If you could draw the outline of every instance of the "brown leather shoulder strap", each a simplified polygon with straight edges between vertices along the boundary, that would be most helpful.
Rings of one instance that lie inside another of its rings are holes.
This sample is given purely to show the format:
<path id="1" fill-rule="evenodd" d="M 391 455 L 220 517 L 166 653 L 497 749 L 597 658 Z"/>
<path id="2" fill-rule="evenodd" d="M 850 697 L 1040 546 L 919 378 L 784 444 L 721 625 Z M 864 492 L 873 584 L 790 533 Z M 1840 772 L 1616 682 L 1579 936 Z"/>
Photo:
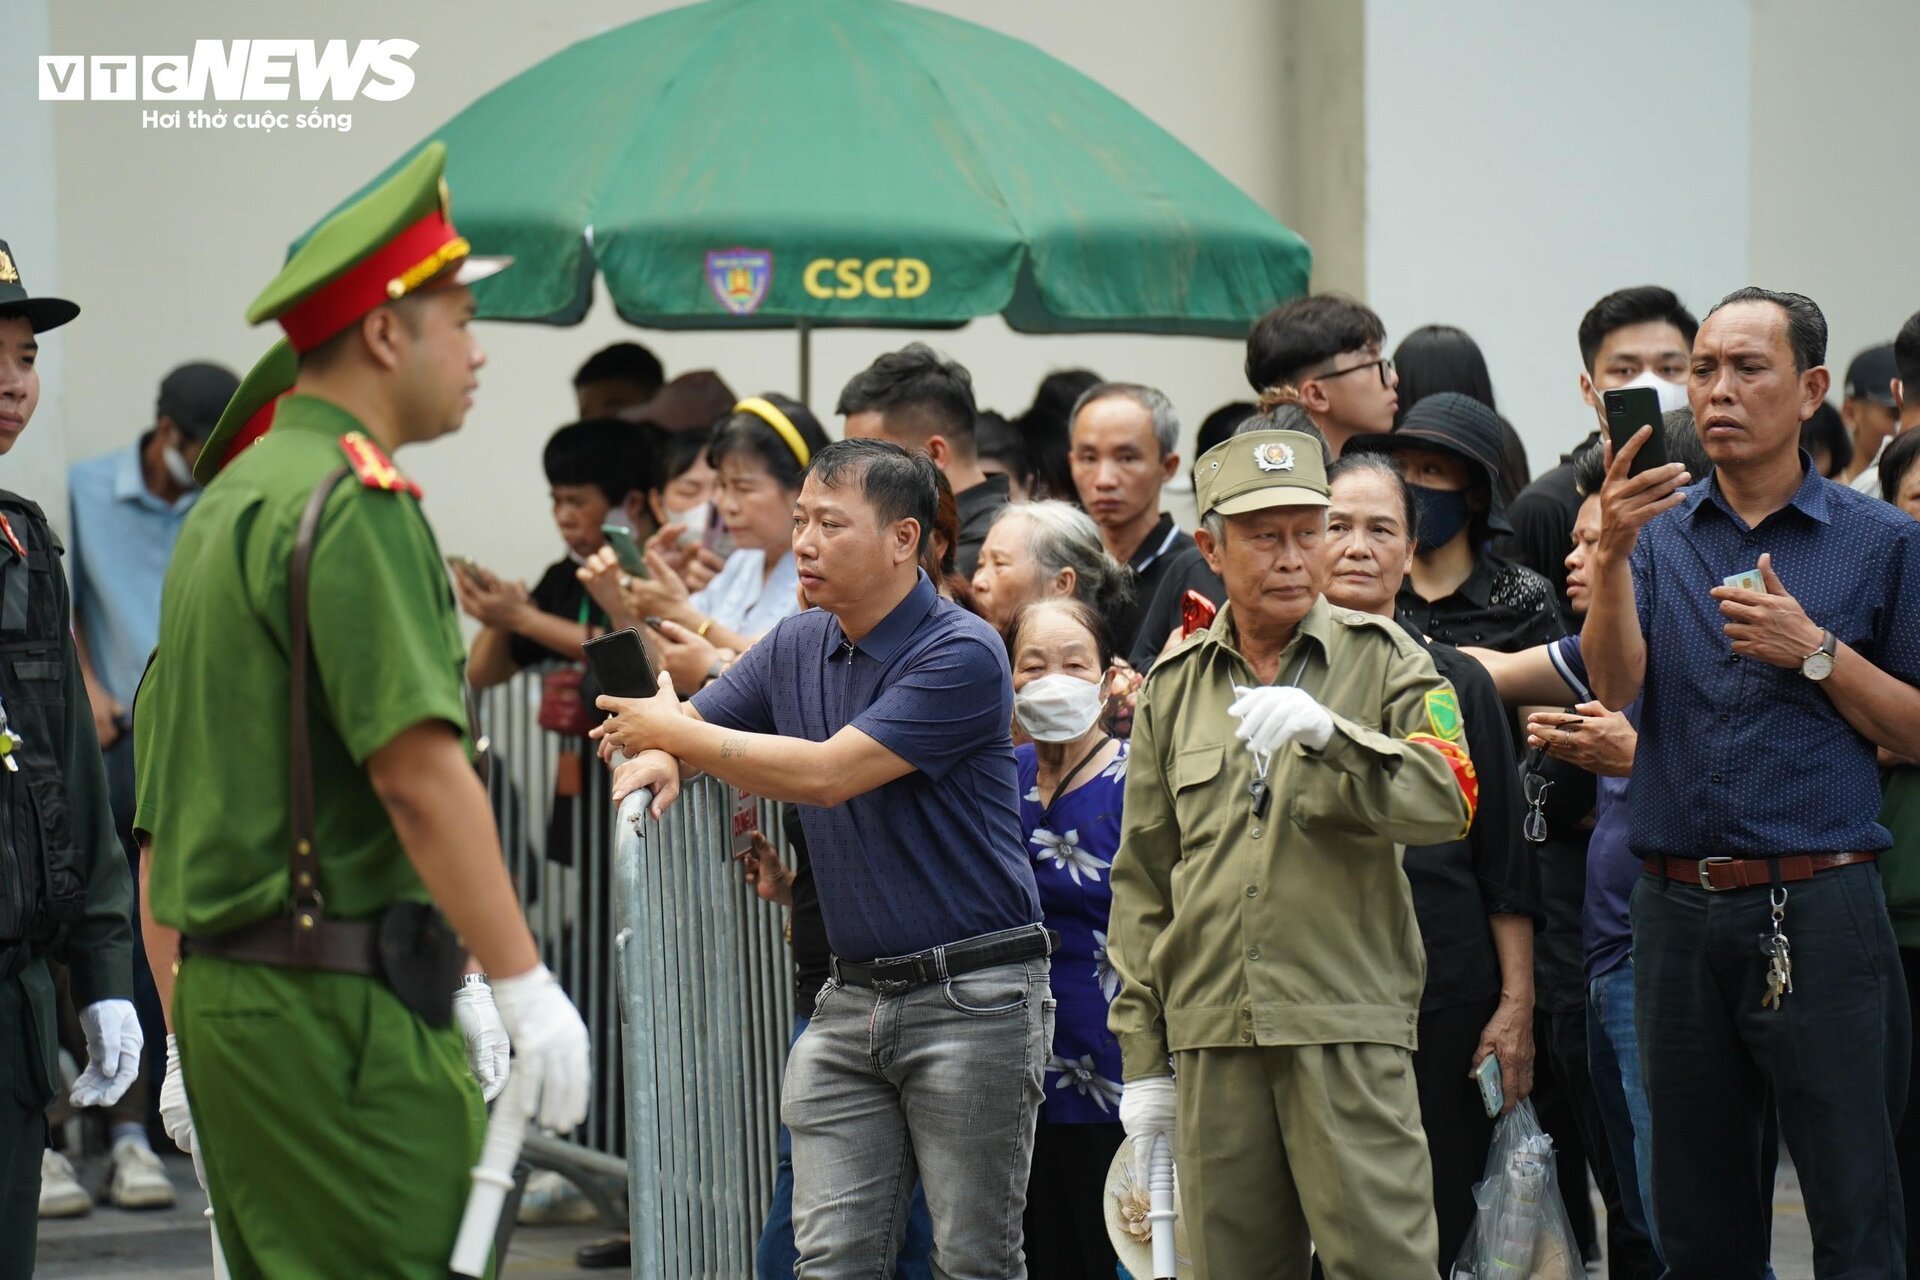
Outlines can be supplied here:
<path id="1" fill-rule="evenodd" d="M 293 897 L 292 951 L 296 964 L 311 965 L 318 957 L 318 933 L 324 918 L 324 901 L 318 888 L 315 844 L 315 803 L 309 714 L 309 584 L 312 558 L 320 521 L 332 493 L 350 472 L 345 466 L 328 474 L 314 488 L 297 527 L 290 576 L 290 793 L 292 838 L 290 868 Z"/>

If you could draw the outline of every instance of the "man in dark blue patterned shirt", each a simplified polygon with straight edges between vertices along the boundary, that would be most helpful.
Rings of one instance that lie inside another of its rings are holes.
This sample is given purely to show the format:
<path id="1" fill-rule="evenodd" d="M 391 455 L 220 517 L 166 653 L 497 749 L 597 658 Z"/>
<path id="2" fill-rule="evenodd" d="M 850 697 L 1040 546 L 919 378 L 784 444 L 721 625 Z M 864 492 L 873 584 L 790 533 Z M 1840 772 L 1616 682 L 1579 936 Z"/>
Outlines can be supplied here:
<path id="1" fill-rule="evenodd" d="M 1822 1276 L 1897 1276 L 1903 1273 L 1905 1226 L 1892 1132 L 1905 1107 L 1911 1031 L 1902 976 L 1875 859 L 1892 841 L 1878 821 L 1877 746 L 1913 756 L 1920 742 L 1920 527 L 1889 506 L 1819 477 L 1798 447 L 1799 425 L 1824 401 L 1826 323 L 1817 305 L 1801 295 L 1743 288 L 1712 310 L 1693 343 L 1688 394 L 1714 474 L 1690 487 L 1679 463 L 1629 474 L 1647 430 L 1610 460 L 1582 646 L 1596 694 L 1612 709 L 1643 698 L 1629 842 L 1648 867 L 1631 899 L 1639 1038 L 1652 1116 L 1655 1218 L 1669 1277 L 1728 1279 L 1766 1274 L 1771 1189 L 1761 1175 L 1764 1113 L 1774 1108 L 1800 1178 Z"/>
<path id="2" fill-rule="evenodd" d="M 816 607 L 784 620 L 684 706 L 667 679 L 653 698 L 599 700 L 615 717 L 596 733 L 637 757 L 617 773 L 615 799 L 642 787 L 654 790 L 656 815 L 694 770 L 799 807 L 833 959 L 829 980 L 789 1058 L 781 1115 L 791 1132 L 797 1276 L 809 1278 L 891 1275 L 916 1171 L 923 1179 L 939 1268 L 950 1274 L 1023 1278 L 1022 1219 L 1042 1074 L 1053 1029 L 1047 934 L 1019 820 L 1010 674 L 1003 644 L 986 622 L 940 598 L 918 564 L 934 520 L 937 474 L 927 455 L 875 440 L 842 440 L 813 457 L 794 511 L 793 549 L 803 590 Z"/>

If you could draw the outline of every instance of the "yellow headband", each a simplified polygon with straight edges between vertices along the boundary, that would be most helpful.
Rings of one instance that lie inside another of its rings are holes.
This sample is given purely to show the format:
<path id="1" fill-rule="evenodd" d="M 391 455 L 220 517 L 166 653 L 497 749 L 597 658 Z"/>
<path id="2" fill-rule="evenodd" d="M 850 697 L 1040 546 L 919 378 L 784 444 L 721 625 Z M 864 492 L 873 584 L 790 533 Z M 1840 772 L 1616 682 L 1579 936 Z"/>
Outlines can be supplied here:
<path id="1" fill-rule="evenodd" d="M 749 413 L 759 417 L 769 424 L 787 445 L 803 468 L 810 464 L 811 453 L 802 435 L 785 413 L 765 398 L 756 396 L 740 400 L 734 407 L 734 413 Z"/>

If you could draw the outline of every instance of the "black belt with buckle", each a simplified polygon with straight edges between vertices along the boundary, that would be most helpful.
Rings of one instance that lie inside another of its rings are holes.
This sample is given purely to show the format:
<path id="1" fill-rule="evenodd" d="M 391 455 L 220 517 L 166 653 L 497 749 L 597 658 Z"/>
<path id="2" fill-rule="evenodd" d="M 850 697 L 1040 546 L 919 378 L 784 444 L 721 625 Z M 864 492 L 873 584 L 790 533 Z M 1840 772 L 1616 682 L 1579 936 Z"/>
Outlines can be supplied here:
<path id="1" fill-rule="evenodd" d="M 862 964 L 831 957 L 829 966 L 834 977 L 845 984 L 896 993 L 998 965 L 1050 956 L 1059 946 L 1059 934 L 1038 924 L 957 941 L 907 956 L 885 958 Z"/>

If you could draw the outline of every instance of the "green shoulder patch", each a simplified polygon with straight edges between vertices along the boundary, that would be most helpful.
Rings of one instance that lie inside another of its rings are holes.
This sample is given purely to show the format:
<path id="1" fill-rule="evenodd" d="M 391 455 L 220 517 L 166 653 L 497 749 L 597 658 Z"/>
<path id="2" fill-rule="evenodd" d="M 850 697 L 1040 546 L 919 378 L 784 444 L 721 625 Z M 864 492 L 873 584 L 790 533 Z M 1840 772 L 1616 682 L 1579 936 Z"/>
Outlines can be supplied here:
<path id="1" fill-rule="evenodd" d="M 1425 706 L 1431 728 L 1436 737 L 1450 741 L 1460 739 L 1463 733 L 1463 725 L 1456 696 L 1451 689 L 1430 690 L 1425 696 Z"/>

